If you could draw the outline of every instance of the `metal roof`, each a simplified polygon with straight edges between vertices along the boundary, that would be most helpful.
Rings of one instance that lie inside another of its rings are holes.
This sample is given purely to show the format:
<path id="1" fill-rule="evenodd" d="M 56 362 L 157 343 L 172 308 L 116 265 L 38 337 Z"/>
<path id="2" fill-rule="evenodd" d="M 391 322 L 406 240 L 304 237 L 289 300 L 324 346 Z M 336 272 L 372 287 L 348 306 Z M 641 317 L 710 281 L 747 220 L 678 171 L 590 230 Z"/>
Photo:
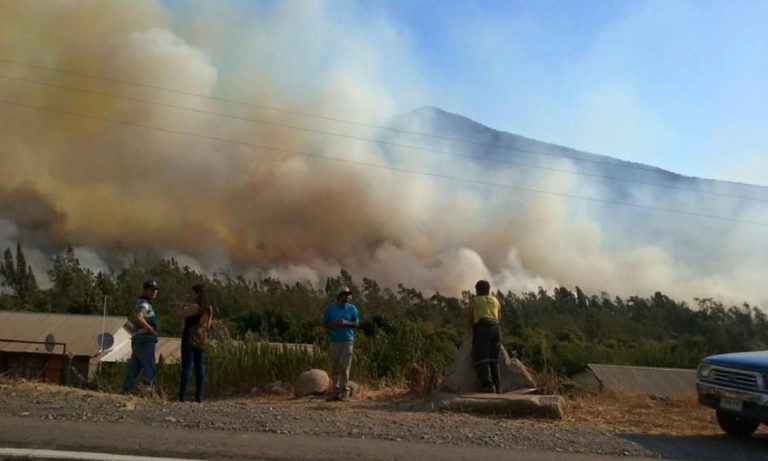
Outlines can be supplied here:
<path id="1" fill-rule="evenodd" d="M 156 345 L 155 354 L 156 362 L 162 358 L 163 363 L 179 363 L 181 355 L 181 339 L 176 337 L 159 337 Z M 114 349 L 101 358 L 101 362 L 126 362 L 130 360 L 132 352 L 131 344 L 130 340 L 115 345 Z"/>
<path id="2" fill-rule="evenodd" d="M 101 353 L 97 337 L 101 334 L 103 326 L 105 332 L 114 335 L 117 339 L 129 334 L 126 328 L 127 321 L 126 317 L 43 313 L 0 311 L 0 352 L 52 353 L 59 354 L 63 353 L 63 347 L 54 343 L 66 343 L 66 353 L 78 356 L 95 356 Z M 2 340 L 38 342 L 36 344 L 10 342 Z"/>
<path id="3" fill-rule="evenodd" d="M 644 394 L 658 397 L 675 398 L 682 398 L 696 394 L 696 370 L 690 369 L 646 367 L 597 364 L 588 364 L 587 368 L 592 371 L 605 388 L 614 390 L 629 394 Z"/>

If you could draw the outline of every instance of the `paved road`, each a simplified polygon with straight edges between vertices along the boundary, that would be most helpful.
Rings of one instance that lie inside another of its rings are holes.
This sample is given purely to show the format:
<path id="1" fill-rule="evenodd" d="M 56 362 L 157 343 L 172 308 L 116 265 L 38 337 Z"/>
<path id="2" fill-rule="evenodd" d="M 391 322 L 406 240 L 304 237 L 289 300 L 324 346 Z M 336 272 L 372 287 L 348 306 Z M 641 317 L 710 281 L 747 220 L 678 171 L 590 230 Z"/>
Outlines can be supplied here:
<path id="1" fill-rule="evenodd" d="M 20 417 L 0 417 L 0 447 L 37 448 L 99 452 L 149 456 L 219 460 L 245 459 L 260 460 L 295 460 L 304 461 L 327 460 L 404 460 L 425 461 L 434 459 L 443 461 L 470 460 L 476 461 L 513 459 L 517 461 L 607 461 L 650 460 L 654 458 L 634 458 L 533 451 L 520 451 L 496 448 L 476 448 L 420 443 L 276 434 L 164 428 L 118 423 L 101 424 L 88 422 L 74 422 L 52 421 Z"/>

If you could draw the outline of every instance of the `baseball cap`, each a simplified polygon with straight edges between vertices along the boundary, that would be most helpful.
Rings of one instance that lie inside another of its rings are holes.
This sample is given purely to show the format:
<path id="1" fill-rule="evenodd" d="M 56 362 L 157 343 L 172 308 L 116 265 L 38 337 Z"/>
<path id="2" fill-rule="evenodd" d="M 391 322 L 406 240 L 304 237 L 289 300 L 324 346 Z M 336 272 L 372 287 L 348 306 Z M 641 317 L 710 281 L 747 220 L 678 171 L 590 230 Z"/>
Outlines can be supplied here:
<path id="1" fill-rule="evenodd" d="M 344 286 L 338 291 L 337 296 L 339 295 L 346 294 L 352 294 L 352 290 L 348 287 Z"/>
<path id="2" fill-rule="evenodd" d="M 146 289 L 151 289 L 158 290 L 159 288 L 159 286 L 156 281 L 152 280 L 148 281 L 145 281 L 143 285 L 143 288 Z"/>

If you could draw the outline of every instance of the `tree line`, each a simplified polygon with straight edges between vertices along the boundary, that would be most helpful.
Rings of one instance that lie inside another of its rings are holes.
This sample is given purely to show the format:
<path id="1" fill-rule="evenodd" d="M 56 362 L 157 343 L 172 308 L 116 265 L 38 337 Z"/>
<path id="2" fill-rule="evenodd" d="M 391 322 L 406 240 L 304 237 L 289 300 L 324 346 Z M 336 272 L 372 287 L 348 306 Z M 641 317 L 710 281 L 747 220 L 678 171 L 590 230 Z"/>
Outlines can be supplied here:
<path id="1" fill-rule="evenodd" d="M 172 306 L 186 298 L 192 284 L 205 283 L 216 307 L 219 330 L 232 337 L 256 336 L 271 341 L 324 344 L 326 333 L 318 323 L 324 308 L 340 286 L 350 286 L 355 294 L 353 301 L 362 313 L 360 357 L 381 378 L 401 378 L 413 364 L 440 373 L 450 364 L 466 330 L 465 311 L 471 292 L 466 290 L 461 297 L 425 293 L 402 284 L 392 288 L 380 286 L 375 280 L 364 278 L 358 283 L 345 269 L 318 288 L 306 283 L 287 284 L 273 278 L 253 280 L 223 272 L 210 275 L 179 264 L 175 259 L 163 259 L 145 266 L 135 260 L 117 272 L 95 272 L 82 265 L 71 246 L 53 257 L 47 274 L 51 287 L 41 289 L 27 261 L 21 245 L 6 249 L 0 271 L 0 309 L 83 314 L 101 314 L 105 298 L 109 315 L 129 315 L 143 281 L 152 278 L 161 285 L 161 294 L 156 304 L 162 335 L 179 335 L 182 325 L 170 317 Z M 727 306 L 713 299 L 695 299 L 693 306 L 657 292 L 648 297 L 632 296 L 624 298 L 603 293 L 587 295 L 578 287 L 560 287 L 550 291 L 541 288 L 531 293 L 495 292 L 502 306 L 502 327 L 506 349 L 536 370 L 570 375 L 589 363 L 603 363 L 690 368 L 706 355 L 735 351 L 768 349 L 768 320 L 761 308 L 747 304 Z"/>

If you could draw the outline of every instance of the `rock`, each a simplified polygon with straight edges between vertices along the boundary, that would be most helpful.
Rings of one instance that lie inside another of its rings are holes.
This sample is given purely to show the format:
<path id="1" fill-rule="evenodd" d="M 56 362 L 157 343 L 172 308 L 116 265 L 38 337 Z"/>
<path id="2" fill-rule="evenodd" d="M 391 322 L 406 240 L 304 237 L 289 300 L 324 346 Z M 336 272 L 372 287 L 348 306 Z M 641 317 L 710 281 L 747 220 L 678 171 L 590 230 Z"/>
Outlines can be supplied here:
<path id="1" fill-rule="evenodd" d="M 466 334 L 457 354 L 456 362 L 439 387 L 441 391 L 457 393 L 468 392 L 478 392 L 481 384 L 474 368 L 472 353 L 472 334 Z M 529 389 L 535 387 L 535 382 L 523 364 L 518 360 L 510 357 L 502 345 L 499 360 L 501 388 L 502 393 L 520 389 Z"/>
<path id="2" fill-rule="evenodd" d="M 298 376 L 294 385 L 294 394 L 299 397 L 322 394 L 326 392 L 331 387 L 331 379 L 325 371 L 317 369 L 311 369 Z"/>
<path id="3" fill-rule="evenodd" d="M 555 395 L 490 394 L 464 394 L 460 395 L 437 392 L 432 395 L 432 401 L 435 409 L 472 413 L 496 414 L 514 417 L 534 417 L 554 419 L 562 419 L 564 414 L 562 397 Z"/>

